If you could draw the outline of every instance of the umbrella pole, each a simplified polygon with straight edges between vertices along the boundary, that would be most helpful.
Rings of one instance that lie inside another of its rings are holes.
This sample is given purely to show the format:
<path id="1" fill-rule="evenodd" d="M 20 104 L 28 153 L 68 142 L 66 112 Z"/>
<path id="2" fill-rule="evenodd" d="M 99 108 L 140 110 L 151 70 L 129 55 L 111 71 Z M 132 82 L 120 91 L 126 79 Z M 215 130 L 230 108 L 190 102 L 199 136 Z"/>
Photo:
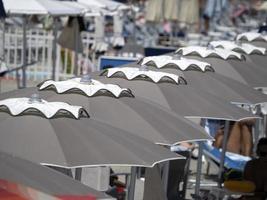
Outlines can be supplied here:
<path id="1" fill-rule="evenodd" d="M 52 80 L 55 80 L 56 76 L 55 73 L 56 75 L 56 58 L 57 46 L 56 41 L 57 43 L 57 19 L 58 18 L 54 17 L 53 32 L 53 41 L 52 56 Z"/>
<path id="2" fill-rule="evenodd" d="M 131 167 L 131 172 L 130 185 L 128 189 L 128 200 L 134 200 L 135 186 L 136 182 L 137 168 L 138 167 Z"/>
<path id="3" fill-rule="evenodd" d="M 4 62 L 5 60 L 5 27 L 6 29 L 5 24 L 5 20 L 3 17 L 2 21 L 3 25 L 2 36 L 2 46 L 3 44 L 2 49 L 2 54 L 1 58 L 2 58 Z"/>
<path id="4" fill-rule="evenodd" d="M 78 65 L 77 67 L 78 59 L 78 37 L 79 31 L 78 29 L 80 28 L 78 28 L 74 31 L 75 33 L 75 37 L 74 35 L 75 39 L 75 45 L 74 60 L 74 75 L 77 76 L 78 74 Z M 77 22 L 78 24 L 78 19 Z"/>
<path id="5" fill-rule="evenodd" d="M 261 119 L 256 119 L 255 123 L 254 134 L 254 143 L 257 144 L 260 137 L 260 131 L 261 123 Z M 254 145 L 253 153 L 254 152 L 256 152 L 256 146 L 258 145 Z"/>
<path id="6" fill-rule="evenodd" d="M 27 26 L 26 21 L 26 16 L 23 16 L 23 47 L 22 56 L 23 60 L 22 75 L 22 87 L 25 88 L 26 86 L 26 49 L 27 51 L 26 46 L 27 45 L 26 30 Z"/>
<path id="7" fill-rule="evenodd" d="M 168 186 L 168 181 L 169 171 L 170 161 L 165 161 L 167 162 L 161 163 L 163 164 L 162 168 L 163 172 L 162 177 L 162 181 L 165 193 L 167 196 Z"/>
<path id="8" fill-rule="evenodd" d="M 76 168 L 75 171 L 75 180 L 81 181 L 82 173 L 82 168 Z"/>
<path id="9" fill-rule="evenodd" d="M 201 180 L 202 164 L 203 148 L 203 142 L 199 142 L 198 156 L 197 165 L 197 169 L 195 188 L 195 195 L 198 196 L 199 196 L 200 188 Z"/>
<path id="10" fill-rule="evenodd" d="M 230 128 L 230 121 L 225 121 L 224 134 L 223 139 L 223 143 L 221 155 L 220 166 L 218 174 L 218 187 L 221 187 L 222 182 L 223 178 L 223 174 L 225 158 L 226 149 L 227 145 L 227 141 Z"/>
<path id="11" fill-rule="evenodd" d="M 266 124 L 267 116 L 265 113 L 263 116 L 263 136 L 266 137 L 267 137 L 266 128 Z"/>

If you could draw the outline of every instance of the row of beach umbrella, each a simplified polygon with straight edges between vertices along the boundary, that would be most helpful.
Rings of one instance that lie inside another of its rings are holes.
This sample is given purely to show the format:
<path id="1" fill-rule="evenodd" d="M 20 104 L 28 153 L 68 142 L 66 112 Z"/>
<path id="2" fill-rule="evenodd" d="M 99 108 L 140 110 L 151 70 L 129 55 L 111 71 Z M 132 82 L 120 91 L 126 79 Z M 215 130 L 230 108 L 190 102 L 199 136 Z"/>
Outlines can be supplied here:
<path id="1" fill-rule="evenodd" d="M 0 117 L 1 139 L 0 151 L 14 155 L 33 162 L 60 167 L 72 168 L 94 166 L 110 166 L 119 165 L 152 167 L 157 163 L 163 161 L 183 158 L 153 143 L 170 146 L 185 141 L 203 141 L 212 139 L 201 127 L 191 122 L 185 118 L 204 118 L 237 121 L 247 118 L 259 118 L 254 115 L 231 104 L 234 103 L 250 105 L 263 104 L 266 100 L 266 96 L 251 87 L 264 87 L 264 85 L 250 85 L 250 79 L 234 80 L 219 70 L 227 65 L 218 66 L 219 62 L 229 63 L 235 71 L 242 73 L 241 67 L 237 64 L 242 63 L 245 69 L 253 71 L 254 64 L 249 64 L 249 59 L 243 60 L 244 55 L 233 51 L 218 49 L 213 46 L 207 47 L 187 47 L 178 49 L 176 53 L 159 58 L 159 64 L 156 58 L 145 58 L 137 63 L 124 66 L 120 68 L 109 69 L 89 75 L 62 81 L 47 80 L 39 84 L 37 88 L 29 88 L 2 94 L 0 104 L 1 112 Z M 260 74 L 260 66 L 254 70 Z M 152 59 L 144 65 L 140 63 Z M 29 98 L 33 93 L 40 93 Z M 199 59 L 193 61 L 192 56 Z M 162 59 L 167 63 L 162 65 Z M 68 102 L 68 105 L 58 102 Z M 186 71 L 177 70 L 178 67 Z M 190 56 L 190 61 L 185 57 Z M 208 88 L 204 87 L 205 83 Z"/>
<path id="2" fill-rule="evenodd" d="M 171 92 L 172 96 L 166 107 L 170 107 L 186 117 L 198 117 L 212 119 L 223 119 L 223 113 L 232 113 L 223 107 L 227 104 L 221 104 L 213 100 L 215 96 L 228 102 L 237 103 L 240 105 L 263 105 L 266 101 L 266 96 L 253 88 L 257 89 L 266 87 L 265 75 L 266 71 L 263 64 L 257 64 L 251 61 L 251 57 L 256 56 L 266 60 L 266 49 L 257 47 L 244 43 L 244 44 L 237 41 L 216 41 L 216 43 L 229 43 L 240 48 L 235 48 L 238 52 L 231 51 L 234 50 L 225 48 L 228 46 L 218 45 L 219 49 L 215 47 L 215 42 L 212 42 L 210 46 L 206 47 L 195 46 L 180 48 L 172 55 L 167 55 L 151 57 L 146 57 L 138 63 L 154 66 L 158 68 L 160 72 L 175 73 L 176 68 L 183 69 L 189 71 L 184 72 L 186 78 L 190 76 L 190 79 L 186 79 L 188 83 L 182 91 L 183 85 Z M 132 80 L 130 76 L 136 70 L 128 70 L 129 66 L 135 68 L 139 66 L 135 64 L 125 66 L 125 68 L 114 69 L 108 69 L 106 73 L 108 77 L 117 76 L 115 77 L 124 76 L 125 79 Z M 135 83 L 128 82 L 128 87 L 136 91 L 136 95 L 143 95 L 148 97 L 147 93 L 144 95 L 144 85 L 139 85 L 139 90 Z M 156 90 L 150 89 L 152 95 L 150 100 L 163 104 L 167 101 L 157 100 Z M 161 84 L 163 88 L 165 100 L 166 100 L 167 89 Z M 186 105 L 192 106 L 193 111 L 186 110 Z M 197 59 L 202 62 L 207 64 L 194 62 L 190 59 Z M 117 80 L 114 82 L 122 84 L 127 81 Z M 202 102 L 196 95 L 203 95 Z M 192 69 L 199 71 L 209 71 L 204 73 L 198 73 Z M 196 89 L 190 92 L 189 85 Z M 226 120 L 236 121 L 233 118 L 224 118 Z M 222 173 L 222 169 L 223 163 L 219 173 L 221 179 Z M 221 111 L 218 113 L 211 113 L 217 109 Z M 197 111 L 200 111 L 198 116 L 194 115 Z M 172 107 L 173 102 L 178 104 Z M 241 50 L 243 54 L 237 53 Z M 255 33 L 246 33 L 250 35 Z M 151 70 L 148 67 L 147 71 Z M 179 76 L 182 73 L 178 72 Z M 205 108 L 205 103 L 208 104 Z M 266 111 L 262 110 L 263 114 Z M 169 69 L 162 69 L 164 68 L 171 68 Z M 195 103 L 190 104 L 191 101 Z M 203 77 L 209 78 L 208 80 Z M 222 163 L 224 162 L 222 158 Z"/>

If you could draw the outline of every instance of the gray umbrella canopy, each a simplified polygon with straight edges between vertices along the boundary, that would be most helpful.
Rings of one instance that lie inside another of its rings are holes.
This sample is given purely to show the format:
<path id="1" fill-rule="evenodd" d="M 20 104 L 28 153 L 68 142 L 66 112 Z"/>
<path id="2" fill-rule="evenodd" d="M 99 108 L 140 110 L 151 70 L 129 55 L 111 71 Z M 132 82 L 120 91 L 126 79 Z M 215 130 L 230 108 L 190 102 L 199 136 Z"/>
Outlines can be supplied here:
<path id="1" fill-rule="evenodd" d="M 210 72 L 202 73 L 191 71 L 187 71 L 183 73 L 188 80 L 188 85 L 192 85 L 192 87 L 197 88 L 195 89 L 206 91 L 215 95 L 229 102 L 232 102 L 248 104 L 256 104 L 263 103 L 267 101 L 267 96 L 249 86 L 227 77 L 219 74 Z"/>
<path id="2" fill-rule="evenodd" d="M 40 116 L 32 115 L 12 116 L 8 113 L 4 112 L 0 112 L 0 127 L 1 131 L 0 136 L 0 151 L 8 153 L 33 162 L 54 166 L 70 168 L 78 167 L 122 165 L 133 166 L 152 166 L 156 163 L 164 160 L 173 159 L 178 159 L 177 154 L 174 154 L 169 151 L 142 138 L 129 133 L 129 132 L 116 128 L 91 118 L 82 118 L 78 120 L 72 118 L 56 117 L 52 119 L 48 119 Z"/>
<path id="3" fill-rule="evenodd" d="M 244 42 L 236 41 L 238 42 L 230 41 L 212 41 L 211 44 L 221 48 L 232 50 L 236 52 L 240 53 L 244 55 L 246 59 L 246 64 L 250 66 L 255 72 L 256 73 L 266 74 L 267 71 L 265 66 L 267 59 L 267 49 L 263 47 L 254 45 L 248 42 Z M 260 42 L 263 43 L 263 42 L 264 41 Z M 267 42 L 265 42 L 266 43 L 267 45 Z M 260 47 L 262 48 L 257 48 Z"/>
<path id="4" fill-rule="evenodd" d="M 96 197 L 96 199 L 110 199 L 112 198 L 103 193 L 86 186 L 75 180 L 71 178 L 53 170 L 48 168 L 17 157 L 1 152 L 0 155 L 0 180 L 6 180 L 10 182 L 17 183 L 24 185 L 53 196 L 77 196 L 86 198 L 88 196 L 92 197 Z"/>
<path id="5" fill-rule="evenodd" d="M 267 41 L 261 40 L 258 40 L 254 41 L 248 42 L 256 46 L 261 47 L 267 48 Z"/>
<path id="6" fill-rule="evenodd" d="M 252 63 L 253 63 L 253 67 L 257 66 L 258 67 L 265 72 L 267 71 L 266 68 L 266 67 L 267 56 L 266 51 L 264 55 L 260 54 L 252 53 L 254 54 L 246 55 L 247 60 Z M 252 41 L 250 42 L 246 41 L 246 43 L 252 44 L 259 47 L 267 48 L 267 41 L 263 40 L 255 40 L 257 41 Z"/>
<path id="7" fill-rule="evenodd" d="M 184 141 L 203 140 L 211 139 L 209 135 L 199 126 L 180 116 L 170 111 L 166 110 L 166 108 L 142 98 L 128 98 L 128 97 L 117 99 L 105 96 L 100 96 L 89 98 L 80 94 L 58 94 L 53 91 L 40 91 L 40 97 L 49 101 L 60 101 L 67 102 L 73 105 L 81 105 L 86 109 L 91 117 L 95 119 L 128 132 L 159 144 L 163 144 L 170 145 Z M 1 99 L 16 97 L 29 96 L 37 91 L 34 87 L 1 94 Z"/>
<path id="8" fill-rule="evenodd" d="M 262 69 L 261 67 L 254 65 L 256 66 L 250 66 L 253 65 L 249 62 L 244 61 L 246 60 L 241 60 L 234 58 L 223 59 L 213 55 L 213 54 L 209 55 L 209 56 L 204 58 L 200 56 L 201 55 L 196 52 L 188 53 L 185 55 L 181 50 L 177 52 L 180 53 L 187 57 L 199 60 L 204 61 L 211 64 L 216 73 L 220 74 L 238 81 L 244 84 L 247 84 L 253 87 L 266 87 L 267 85 L 267 79 L 266 81 L 267 72 L 263 70 Z"/>
<path id="9" fill-rule="evenodd" d="M 267 60 L 267 55 L 263 55 L 251 54 L 253 55 L 248 55 L 247 58 L 251 62 L 257 66 L 259 66 L 262 70 L 266 72 L 267 70 L 266 66 Z"/>
<path id="10" fill-rule="evenodd" d="M 199 91 L 187 85 L 178 85 L 170 83 L 154 83 L 149 81 L 139 80 L 128 81 L 128 80 L 121 78 L 104 78 L 98 79 L 104 82 L 108 82 L 117 84 L 122 85 L 129 88 L 134 92 L 135 96 L 142 97 L 148 99 L 169 109 L 180 115 L 191 118 L 202 118 L 221 119 L 237 121 L 246 118 L 255 117 L 255 116 L 247 112 L 232 105 L 228 102 L 224 101 L 213 95 L 203 91 Z"/>
<path id="11" fill-rule="evenodd" d="M 195 70 L 181 71 L 175 68 L 166 66 L 165 68 L 158 69 L 152 65 L 149 69 L 157 71 L 162 71 L 179 75 L 183 76 L 187 82 L 187 85 L 192 87 L 196 89 L 199 93 L 203 92 L 207 92 L 212 94 L 228 102 L 240 103 L 245 104 L 256 104 L 263 103 L 267 101 L 267 96 L 247 85 L 228 77 L 224 76 L 220 74 L 208 71 L 204 73 Z M 135 64 L 131 64 L 127 66 L 138 67 L 140 65 Z"/>

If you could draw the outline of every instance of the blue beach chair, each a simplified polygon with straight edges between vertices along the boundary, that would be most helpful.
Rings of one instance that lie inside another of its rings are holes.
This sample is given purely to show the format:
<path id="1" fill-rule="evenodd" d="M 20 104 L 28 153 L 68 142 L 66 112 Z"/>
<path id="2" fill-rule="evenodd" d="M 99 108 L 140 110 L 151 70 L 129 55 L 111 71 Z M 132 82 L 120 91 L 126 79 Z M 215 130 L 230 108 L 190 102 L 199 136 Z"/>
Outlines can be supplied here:
<path id="1" fill-rule="evenodd" d="M 243 156 L 238 154 L 227 152 L 226 151 L 224 166 L 226 170 L 233 169 L 239 171 L 243 171 L 246 164 L 250 159 L 249 157 Z M 207 143 L 205 143 L 203 149 L 203 153 L 208 160 L 213 162 L 214 163 L 219 166 L 220 161 L 222 154 L 222 152 L 218 149 L 212 146 Z"/>

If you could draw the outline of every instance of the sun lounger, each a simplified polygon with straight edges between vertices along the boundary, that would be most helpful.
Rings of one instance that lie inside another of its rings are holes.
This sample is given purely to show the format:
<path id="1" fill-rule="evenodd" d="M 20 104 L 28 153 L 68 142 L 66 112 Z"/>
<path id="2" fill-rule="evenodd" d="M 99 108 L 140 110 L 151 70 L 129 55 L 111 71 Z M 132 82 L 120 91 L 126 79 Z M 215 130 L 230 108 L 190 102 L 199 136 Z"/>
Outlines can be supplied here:
<path id="1" fill-rule="evenodd" d="M 224 167 L 227 169 L 232 169 L 240 171 L 243 171 L 245 166 L 246 162 L 250 160 L 250 158 L 248 157 L 233 153 L 227 152 L 226 153 Z M 206 143 L 204 145 L 203 153 L 208 160 L 209 160 L 215 163 L 215 164 L 219 166 L 221 155 L 222 154 L 220 150 Z"/>

